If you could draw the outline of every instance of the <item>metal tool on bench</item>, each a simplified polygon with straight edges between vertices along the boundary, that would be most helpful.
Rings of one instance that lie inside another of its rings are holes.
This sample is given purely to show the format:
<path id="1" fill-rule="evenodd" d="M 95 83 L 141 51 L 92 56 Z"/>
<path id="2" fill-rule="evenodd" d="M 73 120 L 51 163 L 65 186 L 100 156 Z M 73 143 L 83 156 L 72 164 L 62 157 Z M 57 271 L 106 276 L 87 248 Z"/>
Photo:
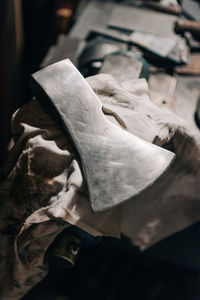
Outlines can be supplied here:
<path id="1" fill-rule="evenodd" d="M 98 33 L 92 32 L 86 45 L 79 57 L 79 70 L 85 77 L 95 75 L 100 72 L 114 75 L 119 80 L 126 77 L 126 80 L 134 79 L 140 77 L 144 78 L 148 80 L 149 72 L 148 63 L 137 50 L 131 50 L 127 51 L 128 45 L 124 43 L 121 43 L 109 38 L 105 38 L 105 37 Z"/>
<path id="2" fill-rule="evenodd" d="M 176 36 L 166 36 L 159 34 L 147 32 L 140 30 L 136 30 L 134 31 L 130 28 L 122 28 L 116 25 L 110 27 L 102 29 L 103 28 L 93 28 L 89 33 L 86 39 L 89 40 L 94 36 L 97 35 L 105 37 L 111 40 L 116 41 L 127 44 L 127 48 L 131 48 L 133 45 L 139 48 L 148 53 L 151 53 L 157 60 L 159 59 L 167 61 L 172 64 L 177 64 L 182 63 L 187 61 L 188 50 L 187 46 L 183 38 Z"/>
<path id="3" fill-rule="evenodd" d="M 121 43 L 113 42 L 99 36 L 98 36 L 90 41 L 88 41 L 85 47 L 81 53 L 78 60 L 78 64 L 80 72 L 86 77 L 97 74 L 102 66 L 104 58 L 108 55 L 119 51 L 123 49 L 122 45 Z"/>
<path id="4" fill-rule="evenodd" d="M 116 80 L 120 83 L 122 83 L 129 80 L 135 79 L 140 77 L 145 78 L 148 80 L 149 74 L 148 64 L 146 62 L 141 56 L 137 55 L 137 53 L 129 51 L 131 52 L 126 51 L 128 52 L 114 53 L 105 57 L 102 68 L 101 67 L 100 73 L 104 73 L 108 74 L 113 75 Z"/>
<path id="5" fill-rule="evenodd" d="M 177 36 L 174 32 L 174 24 L 176 20 L 176 16 L 168 15 L 164 13 L 160 13 L 146 9 L 142 8 L 143 9 L 138 8 L 130 9 L 129 7 L 121 6 L 116 6 L 113 10 L 108 25 L 110 28 L 115 29 L 119 31 L 124 30 L 131 32 L 128 36 L 129 43 L 133 44 L 142 49 L 149 52 L 154 55 L 157 59 L 166 60 L 173 64 L 185 63 L 187 60 L 187 46 L 185 42 L 181 37 Z M 158 24 L 162 24 L 162 26 L 158 26 Z"/>
<path id="6" fill-rule="evenodd" d="M 183 33 L 187 31 L 191 32 L 192 35 L 199 40 L 200 40 L 200 22 L 193 21 L 191 20 L 177 19 L 176 23 L 175 24 L 175 31 L 178 33 Z"/>
<path id="7" fill-rule="evenodd" d="M 92 208 L 96 212 L 103 211 L 131 199 L 149 187 L 168 169 L 174 158 L 175 154 L 155 145 L 145 141 L 117 126 L 112 123 L 103 115 L 101 103 L 89 85 L 72 63 L 67 59 L 49 66 L 37 72 L 32 75 L 32 89 L 33 93 L 40 101 L 44 108 L 52 108 L 52 112 L 61 122 L 64 132 L 70 136 L 80 160 L 87 185 Z"/>

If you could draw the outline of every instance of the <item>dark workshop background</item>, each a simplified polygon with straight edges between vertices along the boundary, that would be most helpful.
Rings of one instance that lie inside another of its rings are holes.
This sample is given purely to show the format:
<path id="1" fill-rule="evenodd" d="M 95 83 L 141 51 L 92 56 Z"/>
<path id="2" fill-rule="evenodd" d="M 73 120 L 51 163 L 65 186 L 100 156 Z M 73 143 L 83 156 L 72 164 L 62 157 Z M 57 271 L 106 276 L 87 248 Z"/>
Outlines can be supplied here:
<path id="1" fill-rule="evenodd" d="M 199 126 L 200 106 L 198 101 L 200 86 L 200 8 L 198 0 L 168 1 L 166 6 L 163 1 L 137 0 L 116 1 L 96 0 L 0 0 L 0 87 L 1 111 L 0 115 L 1 129 L 0 164 L 2 165 L 9 148 L 12 147 L 10 128 L 10 122 L 13 112 L 22 105 L 31 100 L 31 95 L 29 87 L 29 78 L 31 73 L 51 63 L 67 57 L 71 59 L 82 72 L 86 76 L 95 74 L 99 72 L 105 58 L 110 53 L 106 51 L 101 52 L 97 46 L 99 42 L 104 45 L 110 43 L 114 46 L 112 51 L 123 54 L 127 51 L 133 51 L 142 63 L 142 69 L 138 76 L 146 78 L 155 93 L 167 96 L 159 98 L 159 106 L 166 106 L 173 110 L 195 127 Z M 23 300 L 37 300 L 44 299 L 65 300 L 115 299 L 157 300 L 182 299 L 195 300 L 200 299 L 200 234 L 200 224 L 197 224 L 170 237 L 143 253 L 133 246 L 123 237 L 121 241 L 103 238 L 99 244 L 90 248 L 82 249 L 79 259 L 75 267 L 69 270 L 53 267 L 49 275 L 23 298 Z M 172 30 L 169 24 L 174 24 L 172 36 L 177 35 L 182 38 L 182 42 L 164 55 L 155 51 L 148 43 L 142 46 L 135 40 L 130 40 L 130 34 L 135 31 L 136 25 L 145 26 L 145 23 L 153 24 L 153 19 L 143 19 L 143 15 L 151 17 L 152 13 L 161 21 L 155 26 L 161 36 L 163 30 Z M 137 25 L 132 19 L 127 17 L 134 10 L 143 9 Z M 159 83 L 164 77 L 166 85 L 161 86 Z M 156 90 L 155 86 L 160 86 L 160 90 Z M 118 29 L 112 31 L 111 26 Z M 169 86 L 173 87 L 169 92 Z M 179 22 L 174 21 L 178 18 Z"/>

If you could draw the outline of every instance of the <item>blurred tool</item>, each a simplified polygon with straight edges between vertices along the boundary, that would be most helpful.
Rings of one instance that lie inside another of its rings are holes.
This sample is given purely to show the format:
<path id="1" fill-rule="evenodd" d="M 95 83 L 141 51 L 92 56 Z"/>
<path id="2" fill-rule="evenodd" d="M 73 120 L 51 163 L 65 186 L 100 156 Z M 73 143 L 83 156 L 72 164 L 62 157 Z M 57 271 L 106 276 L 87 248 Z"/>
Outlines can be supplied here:
<path id="1" fill-rule="evenodd" d="M 127 51 L 123 52 L 117 52 L 110 55 L 106 56 L 103 63 L 103 67 L 102 67 L 100 72 L 103 73 L 111 74 L 112 75 L 117 79 L 119 83 L 122 83 L 129 80 L 135 79 L 140 77 L 145 79 L 148 80 L 149 76 L 149 69 L 147 61 L 140 55 L 135 51 Z"/>
<path id="2" fill-rule="evenodd" d="M 80 71 L 85 77 L 97 74 L 102 66 L 104 58 L 108 55 L 113 54 L 111 53 L 119 52 L 126 48 L 126 45 L 122 43 L 117 42 L 103 38 L 100 36 L 96 36 L 96 37 L 88 41 L 88 42 L 82 52 L 80 53 L 78 61 L 78 67 Z"/>
<path id="3" fill-rule="evenodd" d="M 200 23 L 195 21 L 180 19 L 178 19 L 175 24 L 175 31 L 178 33 L 183 33 L 187 31 L 191 32 L 194 37 L 198 39 L 200 39 Z"/>
<path id="4" fill-rule="evenodd" d="M 189 59 L 187 63 L 183 65 L 175 67 L 174 71 L 176 74 L 183 75 L 189 75 L 196 76 L 200 75 L 200 53 L 194 53 L 192 54 L 191 54 Z"/>

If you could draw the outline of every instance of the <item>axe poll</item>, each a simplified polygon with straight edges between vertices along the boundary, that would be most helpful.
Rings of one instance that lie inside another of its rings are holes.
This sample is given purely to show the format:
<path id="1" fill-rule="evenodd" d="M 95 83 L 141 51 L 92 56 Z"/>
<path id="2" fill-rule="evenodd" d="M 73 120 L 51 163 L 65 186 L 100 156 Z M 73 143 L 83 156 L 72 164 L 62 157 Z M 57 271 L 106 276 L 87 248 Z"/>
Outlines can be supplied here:
<path id="1" fill-rule="evenodd" d="M 89 85 L 69 59 L 65 59 L 47 67 L 33 74 L 31 83 L 33 95 L 39 100 L 43 107 L 51 111 L 62 126 L 63 130 L 71 139 L 80 160 L 88 189 L 91 205 L 94 212 L 103 211 L 131 199 L 152 185 L 167 169 L 174 159 L 175 154 L 162 148 L 143 140 L 110 122 L 104 115 L 102 111 L 102 104 Z"/>

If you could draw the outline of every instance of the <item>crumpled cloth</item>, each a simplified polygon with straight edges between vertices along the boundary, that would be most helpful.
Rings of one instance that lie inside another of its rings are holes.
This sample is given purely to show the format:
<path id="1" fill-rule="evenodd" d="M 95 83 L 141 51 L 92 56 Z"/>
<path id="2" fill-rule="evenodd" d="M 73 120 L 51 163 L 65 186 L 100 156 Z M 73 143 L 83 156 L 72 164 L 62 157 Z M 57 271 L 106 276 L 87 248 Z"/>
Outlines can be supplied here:
<path id="1" fill-rule="evenodd" d="M 104 115 L 112 122 L 145 140 L 160 146 L 172 144 L 177 155 L 175 165 L 151 187 L 143 193 L 130 201 L 101 213 L 94 213 L 91 208 L 85 182 L 81 171 L 80 164 L 73 147 L 69 139 L 42 108 L 37 100 L 33 100 L 18 110 L 13 116 L 11 125 L 14 142 L 3 171 L 4 178 L 0 186 L 0 232 L 1 236 L 0 251 L 0 299 L 19 299 L 35 285 L 45 277 L 48 272 L 48 266 L 45 259 L 45 253 L 58 234 L 65 228 L 73 224 L 95 236 L 106 236 L 119 237 L 123 234 L 142 250 L 147 248 L 164 238 L 200 220 L 200 133 L 189 127 L 183 120 L 173 113 L 167 110 L 159 108 L 149 99 L 148 85 L 144 79 L 138 79 L 126 82 L 121 85 L 111 75 L 101 74 L 86 79 L 102 103 Z"/>

